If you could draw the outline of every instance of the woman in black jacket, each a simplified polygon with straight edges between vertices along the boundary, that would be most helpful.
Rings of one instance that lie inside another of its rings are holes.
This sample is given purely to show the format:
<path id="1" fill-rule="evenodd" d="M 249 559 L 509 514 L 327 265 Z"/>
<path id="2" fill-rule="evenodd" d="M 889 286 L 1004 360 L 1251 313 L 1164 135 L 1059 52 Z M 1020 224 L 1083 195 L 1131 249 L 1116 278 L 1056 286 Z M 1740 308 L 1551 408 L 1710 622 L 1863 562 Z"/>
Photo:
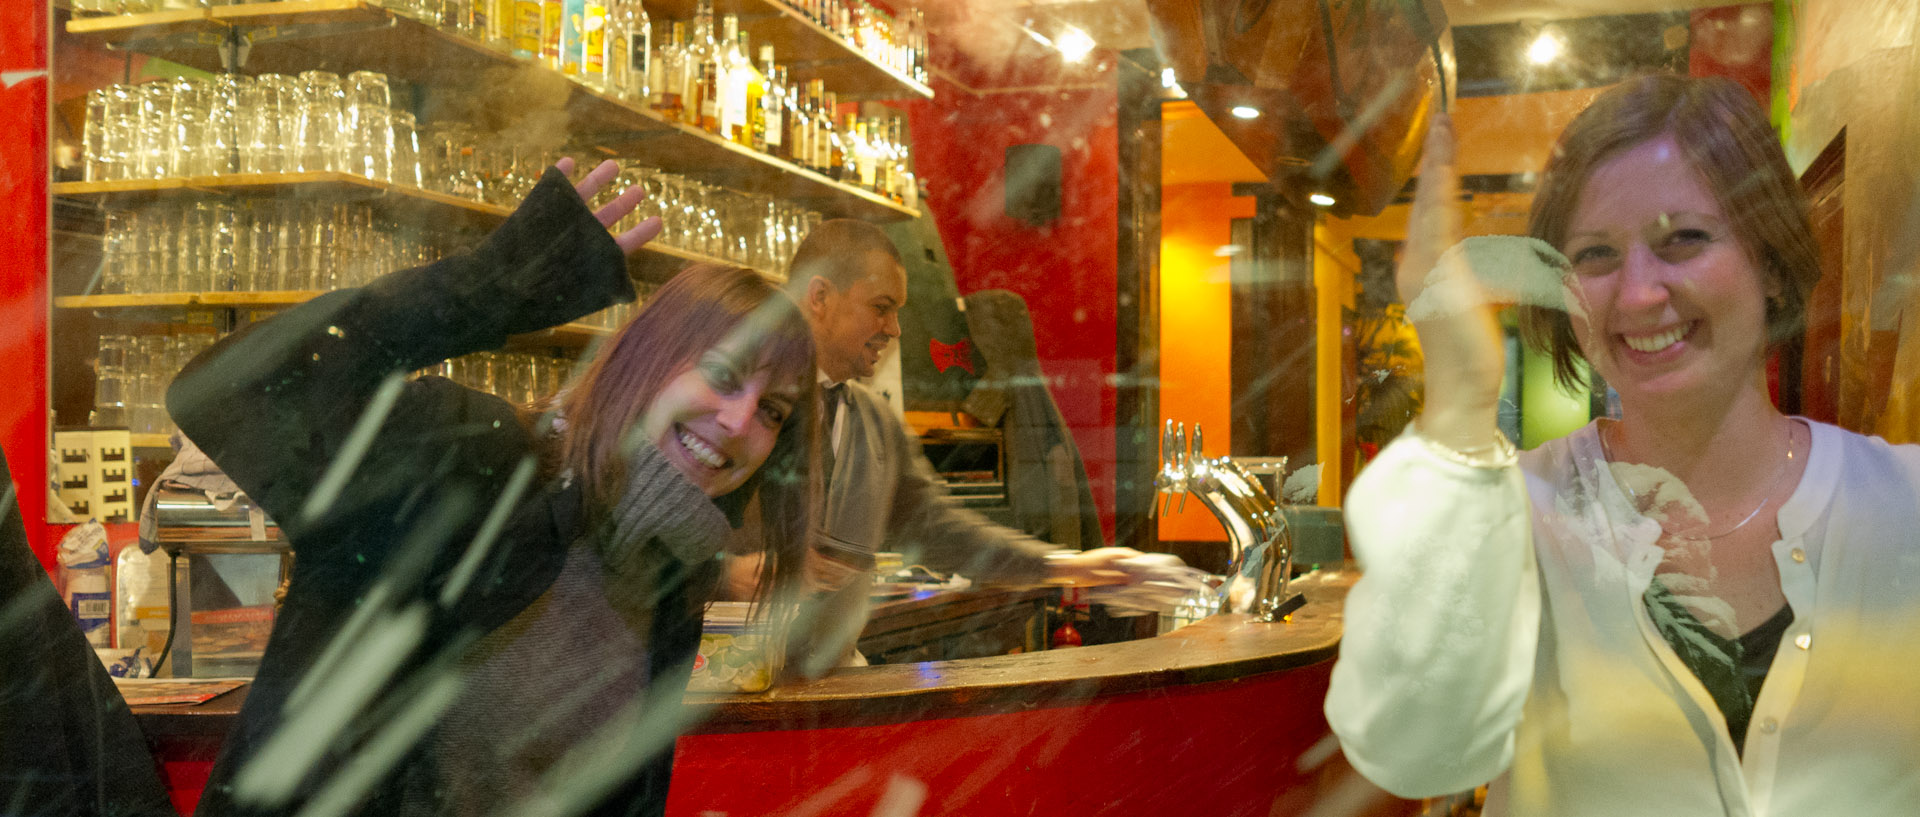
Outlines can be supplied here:
<path id="1" fill-rule="evenodd" d="M 592 364 L 545 415 L 527 420 L 501 399 L 413 372 L 448 358 L 497 347 L 509 336 L 565 323 L 634 296 L 623 256 L 660 232 L 656 219 L 615 237 L 606 230 L 639 202 L 636 188 L 594 213 L 584 204 L 615 172 L 609 161 L 572 188 L 566 162 L 546 176 L 509 220 L 474 250 L 321 297 L 227 339 L 196 359 L 169 389 L 169 408 L 181 429 L 279 522 L 297 552 L 291 585 L 262 665 L 202 800 L 199 814 L 662 813 L 683 692 L 723 547 L 750 500 L 759 499 L 768 584 L 777 593 L 792 586 L 805 544 L 815 421 L 813 345 L 802 317 L 779 290 L 746 269 L 704 266 L 683 271 L 602 348 Z"/>

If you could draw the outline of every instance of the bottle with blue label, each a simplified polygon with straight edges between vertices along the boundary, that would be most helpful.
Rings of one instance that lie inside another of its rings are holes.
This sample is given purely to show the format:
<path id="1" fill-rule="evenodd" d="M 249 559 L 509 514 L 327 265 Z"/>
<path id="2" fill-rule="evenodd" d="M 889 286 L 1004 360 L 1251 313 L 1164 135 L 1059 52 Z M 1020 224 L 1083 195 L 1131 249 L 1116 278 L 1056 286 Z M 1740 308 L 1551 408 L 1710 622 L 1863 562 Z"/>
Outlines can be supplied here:
<path id="1" fill-rule="evenodd" d="M 58 549 L 62 587 L 67 606 L 76 618 L 89 643 L 96 647 L 111 647 L 112 598 L 106 533 L 104 527 L 95 520 L 72 529 L 63 538 Z"/>

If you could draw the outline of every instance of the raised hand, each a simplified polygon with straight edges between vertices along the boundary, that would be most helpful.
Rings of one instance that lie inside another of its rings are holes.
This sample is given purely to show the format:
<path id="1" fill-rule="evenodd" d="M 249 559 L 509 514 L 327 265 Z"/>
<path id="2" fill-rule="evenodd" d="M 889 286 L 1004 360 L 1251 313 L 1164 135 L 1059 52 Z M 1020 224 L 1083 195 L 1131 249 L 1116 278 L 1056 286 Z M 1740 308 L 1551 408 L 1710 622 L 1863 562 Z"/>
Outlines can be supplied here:
<path id="1" fill-rule="evenodd" d="M 1458 180 L 1454 166 L 1454 134 L 1449 116 L 1437 112 L 1430 123 L 1396 283 L 1421 344 L 1425 375 L 1425 400 L 1416 426 L 1428 438 L 1459 451 L 1478 451 L 1495 443 L 1499 391 L 1505 364 L 1504 347 L 1492 310 L 1492 297 L 1481 285 L 1464 252 L 1448 252 L 1460 241 L 1461 221 Z"/>
<path id="2" fill-rule="evenodd" d="M 644 188 L 637 185 L 628 188 L 595 212 L 596 218 L 605 226 L 610 228 L 631 213 L 646 195 Z M 659 235 L 663 227 L 660 217 L 649 217 L 637 225 L 615 236 L 615 240 L 624 254 L 631 254 Z M 607 159 L 590 171 L 575 187 L 583 201 L 589 201 L 618 174 L 618 163 Z M 571 176 L 575 166 L 571 157 L 560 159 L 555 165 L 562 173 Z"/>

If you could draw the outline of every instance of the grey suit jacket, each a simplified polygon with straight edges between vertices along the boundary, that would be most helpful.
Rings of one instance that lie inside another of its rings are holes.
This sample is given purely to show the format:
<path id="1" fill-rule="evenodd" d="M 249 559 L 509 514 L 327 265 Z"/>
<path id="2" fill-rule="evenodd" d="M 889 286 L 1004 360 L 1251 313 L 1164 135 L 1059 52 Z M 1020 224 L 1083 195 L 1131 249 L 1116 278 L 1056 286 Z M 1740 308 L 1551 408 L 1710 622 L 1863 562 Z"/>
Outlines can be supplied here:
<path id="1" fill-rule="evenodd" d="M 976 581 L 1012 583 L 1037 582 L 1045 576 L 1044 555 L 1057 548 L 991 521 L 962 507 L 941 488 L 918 443 L 882 396 L 856 382 L 849 382 L 843 431 L 820 527 L 826 533 L 865 552 L 900 551 L 908 565 L 921 564 L 940 571 L 960 573 Z M 814 676 L 839 662 L 851 649 L 866 621 L 870 576 L 864 576 L 801 610 L 790 660 L 799 660 L 801 672 Z"/>

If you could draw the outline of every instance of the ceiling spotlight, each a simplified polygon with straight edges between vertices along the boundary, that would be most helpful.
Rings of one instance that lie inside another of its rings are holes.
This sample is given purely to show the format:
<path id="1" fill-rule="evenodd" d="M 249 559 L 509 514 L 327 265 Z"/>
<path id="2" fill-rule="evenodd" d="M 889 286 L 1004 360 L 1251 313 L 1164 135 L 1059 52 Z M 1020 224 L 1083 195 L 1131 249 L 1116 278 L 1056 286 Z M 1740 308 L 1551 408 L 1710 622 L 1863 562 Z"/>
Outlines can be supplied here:
<path id="1" fill-rule="evenodd" d="M 1244 106 L 1236 106 L 1231 109 L 1231 114 L 1238 118 L 1248 120 L 1257 119 L 1260 115 L 1260 111 L 1256 107 Z"/>
<path id="2" fill-rule="evenodd" d="M 1310 202 L 1316 205 L 1324 207 L 1333 205 L 1337 202 L 1334 198 L 1323 193 L 1312 193 L 1309 197 Z"/>
<path id="3" fill-rule="evenodd" d="M 1177 79 L 1174 68 L 1170 67 L 1166 67 L 1162 69 L 1160 77 L 1162 87 L 1165 89 L 1173 89 L 1178 87 Z"/>
<path id="4" fill-rule="evenodd" d="M 1070 63 L 1077 63 L 1083 61 L 1096 45 L 1095 41 L 1084 31 L 1076 27 L 1069 26 L 1058 34 L 1054 39 L 1055 46 L 1060 52 L 1064 60 Z"/>
<path id="5" fill-rule="evenodd" d="M 1528 59 L 1535 65 L 1547 65 L 1557 60 L 1564 51 L 1564 44 L 1560 38 L 1551 31 L 1541 31 L 1528 47 L 1527 52 Z"/>

